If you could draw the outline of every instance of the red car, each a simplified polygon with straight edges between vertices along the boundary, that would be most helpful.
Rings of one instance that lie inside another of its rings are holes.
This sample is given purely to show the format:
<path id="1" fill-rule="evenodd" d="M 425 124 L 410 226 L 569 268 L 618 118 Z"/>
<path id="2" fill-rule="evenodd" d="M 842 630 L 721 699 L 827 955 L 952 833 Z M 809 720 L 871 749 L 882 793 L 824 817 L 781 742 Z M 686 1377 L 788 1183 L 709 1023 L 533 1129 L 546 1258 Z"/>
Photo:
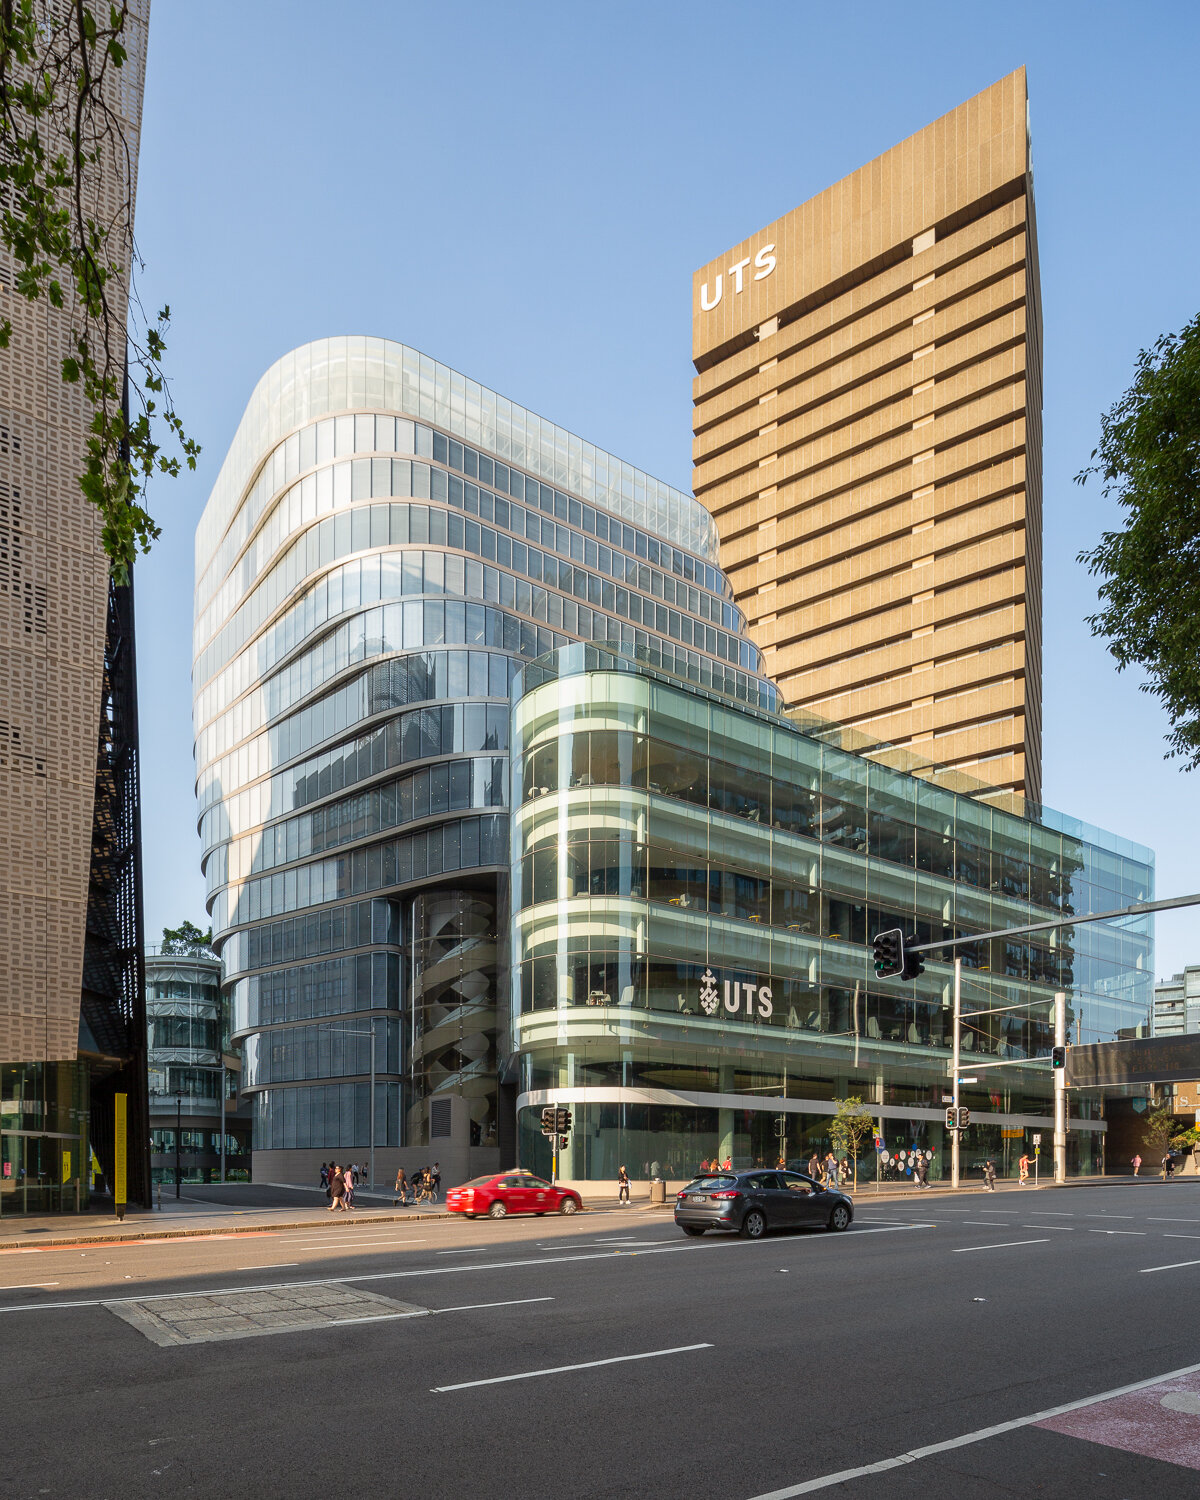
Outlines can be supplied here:
<path id="1" fill-rule="evenodd" d="M 511 1170 L 477 1178 L 447 1193 L 446 1206 L 449 1211 L 464 1214 L 470 1220 L 483 1215 L 498 1219 L 514 1213 L 531 1213 L 539 1216 L 552 1212 L 568 1215 L 579 1211 L 582 1206 L 580 1196 L 572 1190 L 554 1186 L 524 1170 Z"/>

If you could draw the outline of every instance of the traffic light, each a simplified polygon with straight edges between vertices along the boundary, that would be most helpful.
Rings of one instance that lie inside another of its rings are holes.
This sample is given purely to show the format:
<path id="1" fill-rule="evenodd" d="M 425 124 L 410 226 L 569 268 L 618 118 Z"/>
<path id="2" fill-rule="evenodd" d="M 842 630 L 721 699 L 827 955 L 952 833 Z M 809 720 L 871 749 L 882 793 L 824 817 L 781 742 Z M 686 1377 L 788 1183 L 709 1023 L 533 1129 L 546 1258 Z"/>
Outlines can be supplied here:
<path id="1" fill-rule="evenodd" d="M 1052 1068 L 1055 1070 L 1065 1069 L 1066 1063 L 1066 1056 L 1067 1050 L 1065 1046 L 1054 1046 L 1051 1054 L 1052 1062 Z"/>
<path id="2" fill-rule="evenodd" d="M 915 934 L 905 940 L 905 945 L 903 949 L 903 965 L 900 977 L 906 980 L 912 980 L 918 978 L 924 971 L 925 966 L 921 955 L 910 951 L 907 944 L 916 944 L 917 938 Z"/>
<path id="3" fill-rule="evenodd" d="M 949 1130 L 964 1130 L 970 1125 L 970 1112 L 968 1108 L 959 1106 L 945 1109 L 945 1128 Z"/>
<path id="4" fill-rule="evenodd" d="M 876 934 L 873 940 L 873 959 L 876 975 L 880 978 L 898 976 L 904 976 L 905 965 L 904 938 L 902 929 L 896 928 Z"/>
<path id="5" fill-rule="evenodd" d="M 554 1112 L 554 1117 L 552 1123 L 555 1133 L 563 1135 L 570 1131 L 572 1118 L 570 1109 L 559 1107 Z"/>
<path id="6" fill-rule="evenodd" d="M 541 1127 L 543 1134 L 548 1136 L 555 1133 L 556 1125 L 557 1110 L 552 1106 L 545 1106 L 541 1114 Z"/>
<path id="7" fill-rule="evenodd" d="M 965 1130 L 970 1125 L 970 1112 L 968 1108 L 964 1107 L 959 1107 L 958 1112 L 958 1129 Z"/>
<path id="8" fill-rule="evenodd" d="M 945 1128 L 952 1131 L 957 1128 L 957 1110 L 954 1108 L 947 1108 L 945 1112 Z"/>
<path id="9" fill-rule="evenodd" d="M 559 1146 L 560 1150 L 564 1151 L 568 1148 L 569 1142 L 569 1136 L 564 1135 L 559 1138 Z"/>

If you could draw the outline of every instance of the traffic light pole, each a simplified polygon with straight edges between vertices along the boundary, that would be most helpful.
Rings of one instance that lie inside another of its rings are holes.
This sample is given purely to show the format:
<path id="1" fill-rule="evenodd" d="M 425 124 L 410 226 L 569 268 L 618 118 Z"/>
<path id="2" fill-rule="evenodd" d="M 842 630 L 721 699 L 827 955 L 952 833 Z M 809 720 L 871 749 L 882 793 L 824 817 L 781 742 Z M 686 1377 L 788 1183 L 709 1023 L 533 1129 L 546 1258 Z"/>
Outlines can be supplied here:
<path id="1" fill-rule="evenodd" d="M 961 1036 L 961 980 L 962 960 L 957 956 L 954 961 L 954 989 L 952 1047 L 952 1094 L 956 1120 L 958 1119 Z M 960 1152 L 961 1132 L 956 1128 L 951 1133 L 951 1187 L 957 1189 L 960 1185 Z"/>
<path id="2" fill-rule="evenodd" d="M 1066 1105 L 1065 1069 L 1057 1066 L 1053 1072 L 1054 1096 L 1054 1132 L 1053 1147 L 1054 1181 L 1057 1186 L 1066 1183 Z M 1056 992 L 1054 1003 L 1054 1047 L 1064 1047 L 1066 1040 L 1065 1007 L 1065 992 Z"/>

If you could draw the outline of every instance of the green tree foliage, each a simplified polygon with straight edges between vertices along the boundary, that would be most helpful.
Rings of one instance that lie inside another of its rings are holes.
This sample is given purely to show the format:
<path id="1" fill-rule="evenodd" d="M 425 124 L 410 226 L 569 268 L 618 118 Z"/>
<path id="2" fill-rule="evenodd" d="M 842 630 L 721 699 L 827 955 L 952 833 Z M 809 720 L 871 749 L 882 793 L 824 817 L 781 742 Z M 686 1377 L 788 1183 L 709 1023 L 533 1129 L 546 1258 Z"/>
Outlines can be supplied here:
<path id="1" fill-rule="evenodd" d="M 869 1109 L 857 1095 L 841 1099 L 833 1099 L 837 1110 L 828 1128 L 834 1151 L 838 1157 L 849 1156 L 854 1165 L 855 1185 L 857 1178 L 857 1160 L 863 1141 L 874 1134 L 874 1119 Z"/>
<path id="2" fill-rule="evenodd" d="M 1175 335 L 1163 335 L 1151 349 L 1140 352 L 1133 384 L 1101 419 L 1101 438 L 1090 465 L 1076 477 L 1081 484 L 1094 475 L 1127 512 L 1124 530 L 1104 532 L 1098 546 L 1078 557 L 1099 580 L 1100 611 L 1087 619 L 1094 635 L 1104 637 L 1119 669 L 1138 664 L 1149 674 L 1142 688 L 1160 699 L 1170 719 L 1169 756 L 1184 756 L 1189 771 L 1200 765 L 1200 314 Z"/>
<path id="3" fill-rule="evenodd" d="M 1145 1116 L 1142 1131 L 1142 1137 L 1146 1150 L 1156 1156 L 1161 1156 L 1167 1149 L 1178 1128 L 1179 1122 L 1167 1105 L 1160 1105 Z"/>
<path id="4" fill-rule="evenodd" d="M 111 102 L 120 92 L 120 70 L 127 60 L 128 0 L 100 7 L 81 0 L 0 0 L 0 243 L 15 263 L 15 293 L 33 303 L 42 299 L 70 314 L 70 337 L 61 365 L 62 381 L 81 388 L 92 414 L 80 486 L 103 519 L 103 544 L 118 582 L 125 581 L 137 552 L 146 552 L 160 531 L 143 504 L 146 483 L 154 473 L 177 475 L 183 459 L 194 470 L 200 448 L 188 438 L 170 397 L 162 366 L 170 310 L 164 307 L 152 323 L 140 316 L 136 297 L 126 285 L 126 267 L 138 264 L 133 238 L 134 163 L 124 121 Z M 9 348 L 14 332 L 10 318 L 0 319 L 0 350 Z M 181 454 L 165 454 L 158 439 L 163 423 Z M 126 292 L 134 326 L 125 326 Z"/>
<path id="5" fill-rule="evenodd" d="M 207 931 L 203 931 L 189 920 L 184 920 L 177 929 L 164 928 L 160 950 L 162 954 L 182 956 L 213 956 L 211 924 Z"/>

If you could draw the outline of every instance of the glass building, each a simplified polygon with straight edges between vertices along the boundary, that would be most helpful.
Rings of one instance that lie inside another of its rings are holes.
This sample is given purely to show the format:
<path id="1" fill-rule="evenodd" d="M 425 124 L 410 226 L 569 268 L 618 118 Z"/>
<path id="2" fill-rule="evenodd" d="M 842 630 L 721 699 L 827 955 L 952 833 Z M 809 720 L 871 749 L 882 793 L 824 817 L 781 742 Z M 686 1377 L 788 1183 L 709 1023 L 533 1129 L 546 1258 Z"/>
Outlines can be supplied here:
<path id="1" fill-rule="evenodd" d="M 239 1064 L 231 1049 L 227 1004 L 222 994 L 220 960 L 200 950 L 173 952 L 160 950 L 145 957 L 152 1176 L 156 1184 L 174 1184 L 177 1161 L 182 1182 L 220 1182 L 223 1159 L 226 1180 L 248 1180 L 250 1156 L 250 1121 L 248 1109 L 238 1103 Z"/>
<path id="2" fill-rule="evenodd" d="M 255 389 L 197 530 L 194 679 L 197 793 L 208 901 L 254 1116 L 255 1175 L 268 1180 L 314 1180 L 321 1159 L 364 1159 L 373 1138 L 384 1171 L 438 1157 L 447 1175 L 485 1170 L 513 1158 L 515 1065 L 508 1030 L 509 690 L 518 665 L 573 642 L 601 641 L 650 655 L 694 685 L 767 710 L 780 706 L 716 562 L 716 533 L 708 513 L 691 498 L 412 349 L 377 338 L 335 338 L 304 346 L 273 365 Z"/>
<path id="3" fill-rule="evenodd" d="M 933 1150 L 933 1176 L 942 1175 L 944 1099 L 950 1076 L 953 963 L 931 962 L 914 984 L 874 977 L 871 935 L 899 925 L 923 943 L 1125 906 L 1154 896 L 1151 851 L 1039 808 L 1037 819 L 1016 813 L 1011 795 L 915 775 L 840 745 L 837 727 L 798 722 L 679 677 L 661 663 L 592 645 L 572 645 L 522 669 L 513 689 L 512 1039 L 518 1062 L 521 1162 L 548 1169 L 539 1113 L 547 1102 L 571 1106 L 574 1126 L 561 1174 L 578 1179 L 613 1179 L 621 1163 L 633 1174 L 685 1178 L 705 1159 L 732 1157 L 737 1165 L 825 1155 L 835 1099 L 858 1095 L 871 1109 L 881 1150 L 868 1143 L 859 1173 L 911 1173 L 911 1150 Z M 1150 1009 L 1153 981 L 1150 917 L 965 945 L 963 987 L 963 1101 L 973 1112 L 963 1163 L 991 1154 L 1005 1168 L 1030 1146 L 1032 1131 L 1053 1129 L 1049 1056 L 1054 992 L 1065 990 L 1071 1041 L 1108 1041 Z M 1072 1098 L 1069 1170 L 1103 1171 L 1101 1104 Z"/>

